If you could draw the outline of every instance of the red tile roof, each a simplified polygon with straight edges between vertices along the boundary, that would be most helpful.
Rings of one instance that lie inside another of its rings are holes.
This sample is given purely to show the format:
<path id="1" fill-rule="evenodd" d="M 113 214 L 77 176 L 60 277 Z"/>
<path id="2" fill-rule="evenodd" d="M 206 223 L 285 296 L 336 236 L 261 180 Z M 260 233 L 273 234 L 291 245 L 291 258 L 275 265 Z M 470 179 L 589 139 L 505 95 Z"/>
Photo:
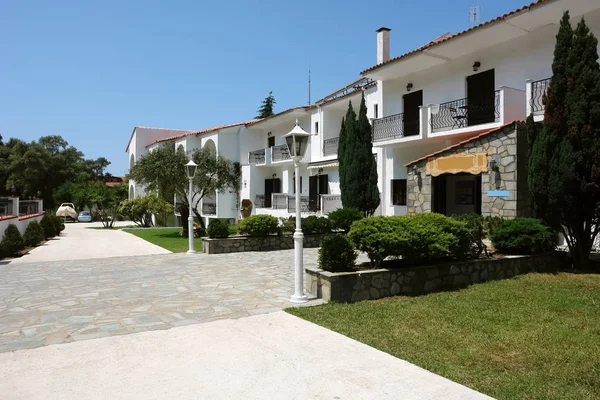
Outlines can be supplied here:
<path id="1" fill-rule="evenodd" d="M 556 0 L 538 0 L 532 3 L 485 22 L 470 28 L 454 34 L 447 33 L 416 49 L 379 64 L 373 66 L 362 71 L 361 74 L 365 74 L 381 67 L 395 62 L 407 57 L 415 54 L 439 44 L 455 38 L 470 32 L 502 21 L 508 17 L 530 9 L 541 4 L 550 2 Z"/>
<path id="2" fill-rule="evenodd" d="M 434 156 L 438 155 L 447 151 L 465 144 L 487 135 L 497 132 L 501 131 L 508 126 L 515 125 L 522 122 L 518 121 L 514 121 L 495 128 L 470 132 L 475 135 L 465 140 L 432 153 L 412 161 L 411 161 L 403 166 L 407 167 L 418 162 L 422 161 Z"/>
<path id="3" fill-rule="evenodd" d="M 148 147 L 157 143 L 165 142 L 174 140 L 182 138 L 187 136 L 194 135 L 198 136 L 204 134 L 213 132 L 222 129 L 243 125 L 248 125 L 260 121 L 260 119 L 255 119 L 247 121 L 224 125 L 220 125 L 212 127 L 197 131 L 193 131 L 183 134 L 165 138 L 158 140 L 152 143 L 145 147 Z"/>

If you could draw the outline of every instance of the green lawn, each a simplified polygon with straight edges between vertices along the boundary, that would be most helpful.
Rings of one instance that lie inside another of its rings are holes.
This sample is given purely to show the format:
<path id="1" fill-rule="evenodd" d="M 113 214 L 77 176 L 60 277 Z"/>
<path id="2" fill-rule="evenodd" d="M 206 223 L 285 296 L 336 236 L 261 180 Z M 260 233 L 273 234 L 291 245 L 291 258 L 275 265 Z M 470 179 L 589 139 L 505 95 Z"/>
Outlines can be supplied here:
<path id="1" fill-rule="evenodd" d="M 420 297 L 398 297 L 352 304 L 329 304 L 315 307 L 287 309 L 288 312 L 338 332 L 491 396 L 501 399 L 600 399 L 600 275 L 554 274 L 530 274 L 511 279 L 475 285 L 460 291 L 433 294 Z"/>
<path id="2" fill-rule="evenodd" d="M 173 252 L 186 252 L 188 249 L 188 238 L 183 238 L 180 236 L 181 228 L 155 228 L 153 229 L 123 229 L 125 231 L 166 249 Z M 195 246 L 195 250 L 199 252 L 202 251 L 202 241 L 199 237 L 194 239 Z M 234 235 L 238 232 L 236 226 L 230 226 L 230 235 Z"/>

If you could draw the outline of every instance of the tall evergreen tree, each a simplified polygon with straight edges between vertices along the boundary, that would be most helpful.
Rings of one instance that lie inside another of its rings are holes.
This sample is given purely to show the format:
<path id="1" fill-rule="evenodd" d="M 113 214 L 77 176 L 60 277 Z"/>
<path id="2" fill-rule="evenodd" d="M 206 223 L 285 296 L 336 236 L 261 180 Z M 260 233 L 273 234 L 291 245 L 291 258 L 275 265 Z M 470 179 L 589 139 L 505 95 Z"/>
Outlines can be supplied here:
<path id="1" fill-rule="evenodd" d="M 268 117 L 274 115 L 274 106 L 276 103 L 275 99 L 272 93 L 272 91 L 270 91 L 268 96 L 261 102 L 261 105 L 258 110 L 258 114 L 255 118 L 260 119 Z"/>
<path id="2" fill-rule="evenodd" d="M 350 102 L 340 135 L 339 152 L 340 187 L 343 206 L 356 208 L 367 216 L 373 215 L 380 202 L 379 190 L 377 184 L 377 164 L 372 152 L 372 129 L 367 117 L 367 110 L 363 93 L 359 110 L 358 121 Z"/>
<path id="3" fill-rule="evenodd" d="M 561 230 L 567 241 L 574 267 L 587 268 L 591 247 L 600 229 L 600 69 L 598 62 L 597 40 L 582 19 L 573 33 L 568 16 L 566 12 L 561 21 L 554 54 L 553 74 L 545 100 L 544 128 L 536 135 L 531 126 L 528 132 L 533 138 L 529 177 L 530 190 L 537 214 L 550 225 Z"/>

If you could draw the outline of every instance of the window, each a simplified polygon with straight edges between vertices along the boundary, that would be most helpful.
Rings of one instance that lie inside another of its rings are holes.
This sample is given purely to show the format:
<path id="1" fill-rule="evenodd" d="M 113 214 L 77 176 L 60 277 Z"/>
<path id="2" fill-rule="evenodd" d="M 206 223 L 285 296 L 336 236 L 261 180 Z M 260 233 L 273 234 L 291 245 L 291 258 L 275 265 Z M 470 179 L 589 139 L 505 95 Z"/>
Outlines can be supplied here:
<path id="1" fill-rule="evenodd" d="M 317 122 L 319 121 L 315 122 L 314 127 L 315 125 L 315 134 L 318 134 L 319 132 L 319 122 Z"/>
<path id="2" fill-rule="evenodd" d="M 378 118 L 378 104 L 374 104 L 374 118 Z"/>
<path id="3" fill-rule="evenodd" d="M 407 179 L 391 179 L 392 205 L 407 205 Z"/>
<path id="4" fill-rule="evenodd" d="M 475 201 L 475 182 L 471 180 L 467 181 L 457 181 L 455 184 L 455 205 L 474 205 Z"/>
<path id="5" fill-rule="evenodd" d="M 296 191 L 296 179 L 294 176 L 293 181 L 293 192 L 295 195 Z M 300 180 L 299 184 L 300 188 L 300 193 L 302 193 L 302 176 L 300 176 Z"/>
<path id="6" fill-rule="evenodd" d="M 268 138 L 268 147 L 270 148 L 274 146 L 275 146 L 275 137 L 273 136 L 269 137 Z M 270 132 L 269 133 L 270 135 Z"/>

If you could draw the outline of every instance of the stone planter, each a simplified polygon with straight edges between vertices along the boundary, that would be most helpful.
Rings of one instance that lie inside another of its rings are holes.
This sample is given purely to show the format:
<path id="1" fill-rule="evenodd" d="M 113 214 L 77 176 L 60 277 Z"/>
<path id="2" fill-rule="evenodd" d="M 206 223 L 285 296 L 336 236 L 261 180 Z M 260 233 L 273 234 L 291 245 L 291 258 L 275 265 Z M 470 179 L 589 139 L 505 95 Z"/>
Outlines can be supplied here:
<path id="1" fill-rule="evenodd" d="M 259 251 L 263 251 L 286 250 L 294 248 L 294 241 L 291 235 L 286 235 L 278 236 L 274 235 L 265 237 L 253 237 L 237 236 L 220 239 L 202 238 L 204 251 L 207 254 L 218 254 L 238 252 Z M 304 238 L 304 248 L 318 248 L 322 239 L 328 235 L 306 235 Z"/>
<path id="2" fill-rule="evenodd" d="M 305 286 L 307 291 L 326 301 L 347 302 L 353 302 L 370 299 L 375 299 L 397 295 L 419 295 L 439 291 L 445 291 L 463 288 L 471 284 L 492 280 L 508 278 L 534 271 L 540 272 L 555 271 L 561 266 L 562 258 L 558 253 L 547 253 L 530 256 L 512 256 L 500 259 L 459 261 L 434 265 L 421 266 L 393 269 L 378 269 L 350 272 L 332 273 L 312 267 L 305 268 Z"/>

